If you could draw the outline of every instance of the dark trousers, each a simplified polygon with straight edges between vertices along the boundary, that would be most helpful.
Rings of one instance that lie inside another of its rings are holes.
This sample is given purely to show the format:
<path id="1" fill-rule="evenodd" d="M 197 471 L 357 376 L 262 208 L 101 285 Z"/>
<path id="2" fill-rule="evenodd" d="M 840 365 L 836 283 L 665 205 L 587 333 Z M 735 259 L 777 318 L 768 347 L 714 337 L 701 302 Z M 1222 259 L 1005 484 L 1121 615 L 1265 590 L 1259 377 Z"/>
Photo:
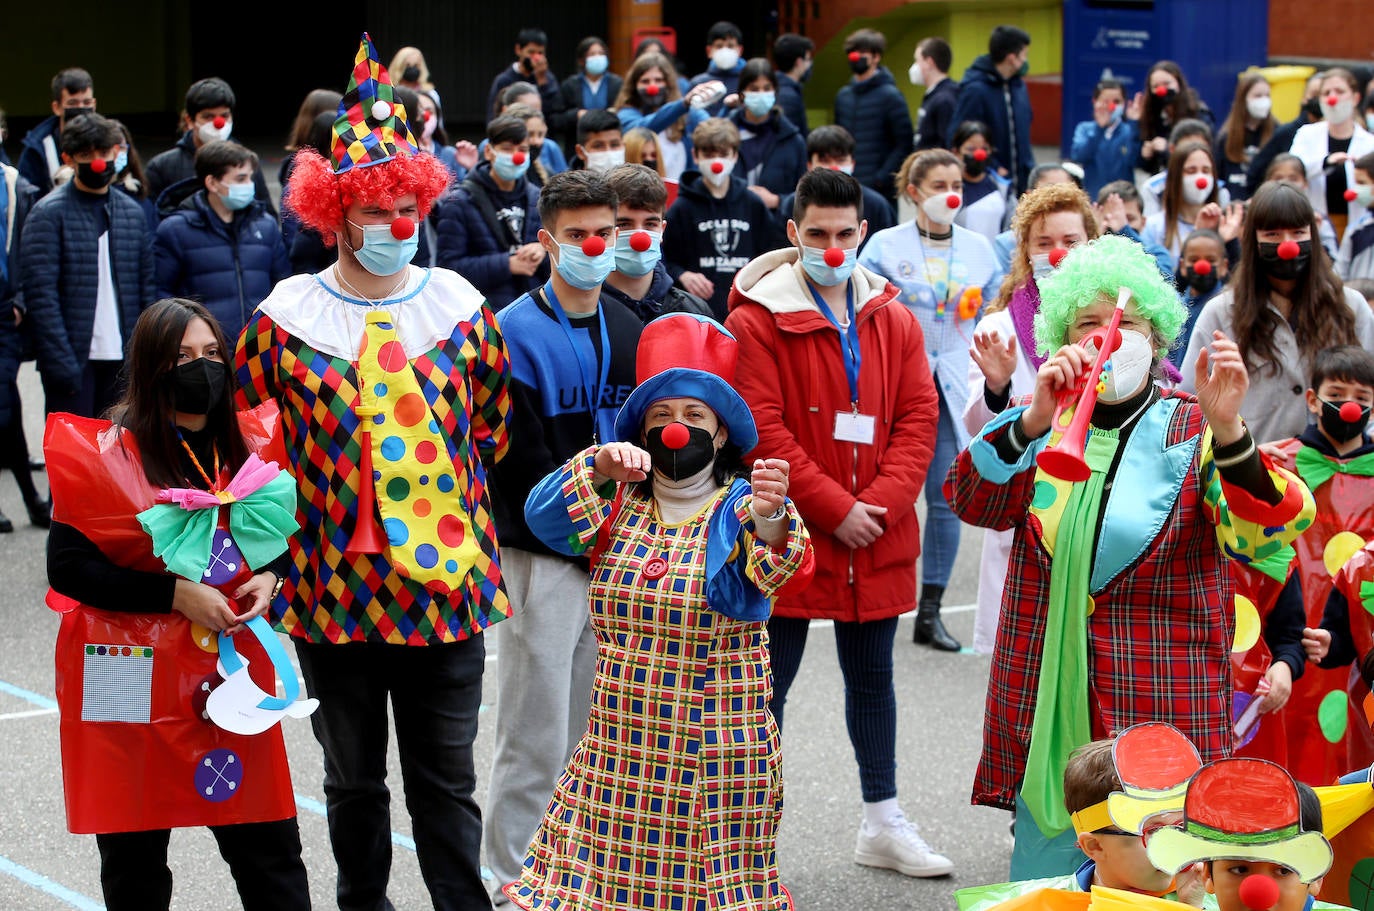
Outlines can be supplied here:
<path id="1" fill-rule="evenodd" d="M 845 685 L 845 720 L 858 765 L 862 794 L 864 802 L 876 802 L 897 796 L 895 759 L 896 713 L 892 655 L 897 619 L 893 618 L 863 622 L 834 622 L 834 632 L 838 659 Z M 774 679 L 774 690 L 770 708 L 781 730 L 787 694 L 798 671 L 804 652 L 809 626 L 809 620 L 773 617 L 768 623 L 771 667 Z"/>
<path id="2" fill-rule="evenodd" d="M 12 404 L 10 422 L 0 428 L 0 468 L 8 468 L 13 472 L 26 506 L 34 507 L 41 499 L 33 481 L 30 466 L 30 454 L 24 428 L 21 397 L 16 383 L 11 383 L 9 392 Z"/>
<path id="3" fill-rule="evenodd" d="M 302 863 L 298 823 L 294 817 L 280 821 L 209 827 L 215 837 L 222 857 L 229 865 L 245 911 L 307 911 L 311 908 L 306 871 Z M 155 911 L 170 908 L 173 875 L 167 865 L 170 829 L 96 835 L 101 861 L 101 883 L 107 911 Z"/>
<path id="4" fill-rule="evenodd" d="M 392 855 L 389 790 L 386 785 L 388 736 L 387 702 L 389 696 L 397 735 L 404 789 L 421 871 L 436 911 L 469 911 L 491 907 L 480 873 L 481 814 L 473 795 L 476 783 L 473 748 L 477 730 L 485 652 L 481 635 L 460 642 L 421 647 L 377 643 L 313 644 L 297 639 L 295 644 L 309 694 L 321 701 L 311 723 L 324 752 L 324 784 L 331 841 L 338 868 L 337 898 L 340 911 L 391 911 L 386 894 Z"/>
<path id="5" fill-rule="evenodd" d="M 124 382 L 121 375 L 124 365 L 124 361 L 102 361 L 92 360 L 87 362 L 82 375 L 80 386 L 74 393 L 68 390 L 57 390 L 45 384 L 46 413 L 65 412 L 87 417 L 101 417 L 122 395 Z"/>

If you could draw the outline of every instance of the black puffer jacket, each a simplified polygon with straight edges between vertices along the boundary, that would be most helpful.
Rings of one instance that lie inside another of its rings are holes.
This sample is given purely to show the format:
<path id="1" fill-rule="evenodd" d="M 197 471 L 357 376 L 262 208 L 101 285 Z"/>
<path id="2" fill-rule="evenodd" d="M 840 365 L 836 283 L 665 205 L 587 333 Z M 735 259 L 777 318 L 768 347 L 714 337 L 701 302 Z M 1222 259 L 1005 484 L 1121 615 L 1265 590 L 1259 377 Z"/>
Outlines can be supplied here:
<path id="1" fill-rule="evenodd" d="M 26 321 L 16 327 L 13 316 L 15 311 L 23 312 L 25 308 L 21 289 L 20 252 L 25 222 L 29 213 L 39 197 L 38 190 L 13 168 L 0 167 L 0 195 L 5 199 L 5 211 L 0 220 L 5 236 L 0 245 L 0 255 L 5 261 L 4 275 L 0 277 L 0 427 L 7 427 L 12 419 L 17 371 L 23 358 L 28 326 Z"/>
<path id="2" fill-rule="evenodd" d="M 23 295 L 37 355 L 38 365 L 47 386 L 70 393 L 77 388 L 89 356 L 96 310 L 99 280 L 97 223 L 91 206 L 71 196 L 80 192 L 71 181 L 39 200 L 28 216 L 20 253 Z M 118 302 L 121 333 L 127 347 L 140 312 L 155 300 L 153 238 L 140 205 L 125 194 L 112 191 L 106 195 L 104 204 L 109 223 L 111 268 Z"/>

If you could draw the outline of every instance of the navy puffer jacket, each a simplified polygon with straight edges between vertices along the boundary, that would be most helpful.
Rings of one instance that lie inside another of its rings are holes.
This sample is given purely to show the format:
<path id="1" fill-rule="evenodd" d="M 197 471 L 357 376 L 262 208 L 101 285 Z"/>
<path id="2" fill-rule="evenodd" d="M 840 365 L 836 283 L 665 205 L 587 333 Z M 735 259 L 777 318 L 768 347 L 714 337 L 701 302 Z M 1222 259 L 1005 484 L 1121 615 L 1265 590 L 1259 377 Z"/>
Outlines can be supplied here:
<path id="1" fill-rule="evenodd" d="M 26 222 L 21 250 L 22 289 L 41 373 L 47 386 L 70 393 L 77 390 L 90 353 L 99 284 L 97 223 L 92 206 L 71 196 L 80 192 L 71 181 L 36 202 Z M 140 205 L 125 194 L 111 190 L 103 201 L 109 221 L 111 268 L 118 303 L 121 333 L 127 347 L 140 312 L 155 301 L 153 238 Z"/>
<path id="2" fill-rule="evenodd" d="M 434 265 L 455 271 L 474 285 L 485 297 L 494 310 L 501 309 L 521 295 L 541 285 L 548 278 L 550 262 L 547 257 L 532 277 L 511 274 L 510 254 L 515 242 L 504 229 L 503 236 L 496 236 L 480 208 L 464 184 L 458 184 L 449 190 L 435 207 L 437 238 Z M 539 190 L 522 178 L 510 193 L 502 193 L 490 177 L 490 164 L 482 161 L 468 178 L 485 189 L 497 214 L 513 205 L 523 208 L 519 245 L 536 242 L 541 225 L 538 210 Z"/>
<path id="3" fill-rule="evenodd" d="M 856 141 L 854 177 L 890 200 L 895 192 L 895 174 L 913 146 L 913 128 L 906 98 L 898 88 L 890 71 L 880 66 L 874 75 L 863 81 L 853 80 L 841 88 L 836 97 L 834 122 L 849 131 Z"/>
<path id="4" fill-rule="evenodd" d="M 747 175 L 757 167 L 761 170 L 750 183 L 760 185 L 779 196 L 795 192 L 797 183 L 807 168 L 806 141 L 797 127 L 776 106 L 765 124 L 753 124 L 748 121 L 742 108 L 732 111 L 729 118 L 741 132 L 742 139 L 740 150 L 739 176 L 748 180 Z"/>
<path id="5" fill-rule="evenodd" d="M 231 222 L 225 224 L 211 207 L 205 190 L 198 191 L 158 225 L 155 242 L 156 282 L 158 297 L 184 297 L 199 301 L 215 316 L 232 345 L 259 303 L 270 293 L 277 282 L 291 274 L 289 259 L 275 219 L 256 201 L 235 214 Z"/>
<path id="6" fill-rule="evenodd" d="M 5 267 L 0 278 L 0 427 L 8 427 L 13 415 L 14 397 L 17 393 L 15 382 L 25 346 L 24 342 L 28 334 L 28 323 L 15 326 L 13 314 L 25 310 L 21 290 L 20 253 L 24 226 L 29 213 L 39 197 L 37 189 L 12 168 L 0 166 L 0 195 L 4 195 L 5 211 L 0 217 L 0 228 L 5 228 L 5 237 L 0 246 L 0 257 L 4 257 Z M 9 210 L 11 194 L 13 198 L 13 209 Z"/>

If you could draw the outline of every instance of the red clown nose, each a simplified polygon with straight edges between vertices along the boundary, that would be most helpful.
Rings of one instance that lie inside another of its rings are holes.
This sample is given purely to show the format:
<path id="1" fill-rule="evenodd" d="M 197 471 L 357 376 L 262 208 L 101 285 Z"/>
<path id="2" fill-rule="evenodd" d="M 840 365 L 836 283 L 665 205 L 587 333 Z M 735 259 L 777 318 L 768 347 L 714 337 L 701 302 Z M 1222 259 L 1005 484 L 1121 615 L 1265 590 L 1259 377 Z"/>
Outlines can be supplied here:
<path id="1" fill-rule="evenodd" d="M 662 442 L 669 450 L 679 450 L 686 446 L 690 440 L 690 432 L 684 424 L 675 422 L 665 426 L 661 436 Z"/>
<path id="2" fill-rule="evenodd" d="M 978 148 L 972 154 L 973 159 L 978 162 L 982 162 L 986 160 L 988 156 L 988 153 L 986 149 Z"/>
<path id="3" fill-rule="evenodd" d="M 1206 189 L 1209 184 L 1209 179 L 1204 176 L 1199 176 L 1195 182 L 1196 187 L 1200 190 Z"/>
<path id="4" fill-rule="evenodd" d="M 406 240 L 412 237 L 415 233 L 416 227 L 414 222 L 410 217 L 400 216 L 391 223 L 391 232 L 394 238 L 398 240 Z"/>
<path id="5" fill-rule="evenodd" d="M 1335 94 L 1327 96 L 1326 100 L 1327 106 L 1333 107 L 1337 104 L 1339 99 Z"/>
<path id="6" fill-rule="evenodd" d="M 848 60 L 852 62 L 856 62 L 860 60 L 862 55 L 859 51 L 855 50 L 848 53 Z"/>
<path id="7" fill-rule="evenodd" d="M 658 84 L 651 84 L 644 89 L 644 94 L 654 97 L 660 94 L 661 88 Z"/>
<path id="8" fill-rule="evenodd" d="M 1301 251 L 1299 244 L 1295 241 L 1289 240 L 1279 244 L 1276 250 L 1277 256 L 1283 260 L 1292 260 L 1298 257 Z"/>
<path id="9" fill-rule="evenodd" d="M 724 164 L 719 161 L 713 161 L 710 166 L 711 173 L 720 174 L 724 171 Z"/>
<path id="10" fill-rule="evenodd" d="M 1245 878 L 1241 883 L 1238 890 L 1238 896 L 1245 905 L 1253 911 L 1266 911 L 1278 902 L 1280 895 L 1278 884 L 1271 877 L 1258 874 L 1253 874 Z"/>
<path id="11" fill-rule="evenodd" d="M 844 264 L 845 259 L 845 255 L 844 251 L 835 247 L 826 249 L 823 257 L 824 263 L 831 268 L 837 268 Z"/>
<path id="12" fill-rule="evenodd" d="M 1165 85 L 1159 85 L 1152 90 L 1154 95 L 1161 98 L 1165 97 L 1168 92 L 1168 87 Z"/>
<path id="13" fill-rule="evenodd" d="M 214 117 L 213 124 L 216 129 L 222 129 L 225 125 L 227 121 L 223 115 Z"/>
<path id="14" fill-rule="evenodd" d="M 961 204 L 962 200 L 960 194 L 952 193 L 946 197 L 946 204 L 951 209 L 957 209 Z"/>
<path id="15" fill-rule="evenodd" d="M 1347 202 L 1353 201 L 1357 198 L 1358 194 L 1354 189 L 1346 189 L 1343 194 L 1344 198 Z"/>
<path id="16" fill-rule="evenodd" d="M 523 165 L 526 160 L 526 155 L 522 152 L 518 151 L 512 154 L 512 163 L 517 166 Z"/>
<path id="17" fill-rule="evenodd" d="M 585 255 L 592 257 L 596 257 L 602 255 L 605 251 L 606 247 L 606 243 L 604 239 L 598 236 L 593 236 L 585 240 L 582 245 L 582 250 Z"/>
<path id="18" fill-rule="evenodd" d="M 644 252 L 650 249 L 652 242 L 649 234 L 643 231 L 637 231 L 630 237 L 629 244 L 632 250 L 639 252 Z"/>
<path id="19" fill-rule="evenodd" d="M 99 174 L 104 172 L 108 165 L 106 159 L 97 158 L 92 161 L 90 166 L 93 172 Z"/>
<path id="20" fill-rule="evenodd" d="M 1048 261 L 1052 268 L 1057 268 L 1069 251 L 1064 248 L 1053 248 L 1048 255 Z"/>
<path id="21" fill-rule="evenodd" d="M 1340 406 L 1339 411 L 1339 415 L 1342 420 L 1347 423 L 1354 423 L 1360 419 L 1364 410 L 1357 402 L 1347 401 Z"/>
<path id="22" fill-rule="evenodd" d="M 1192 264 L 1192 270 L 1195 275 L 1205 276 L 1212 272 L 1212 265 L 1210 261 L 1205 259 L 1197 259 Z"/>

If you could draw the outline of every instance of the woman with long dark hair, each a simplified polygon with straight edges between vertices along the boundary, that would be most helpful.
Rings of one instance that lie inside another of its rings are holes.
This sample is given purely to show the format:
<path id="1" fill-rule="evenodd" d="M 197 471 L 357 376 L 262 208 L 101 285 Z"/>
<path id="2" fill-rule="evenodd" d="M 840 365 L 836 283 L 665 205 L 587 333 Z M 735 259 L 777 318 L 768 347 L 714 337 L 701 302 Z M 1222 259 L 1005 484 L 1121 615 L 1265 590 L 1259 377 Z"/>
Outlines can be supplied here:
<path id="1" fill-rule="evenodd" d="M 1196 388 L 1194 369 L 1200 349 L 1207 347 L 1217 329 L 1235 341 L 1250 373 L 1246 410 L 1254 439 L 1263 442 L 1299 436 L 1307 425 L 1306 390 L 1316 352 L 1337 345 L 1358 344 L 1374 351 L 1374 319 L 1360 294 L 1344 288 L 1318 238 L 1319 222 L 1306 194 L 1292 184 L 1274 182 L 1263 184 L 1250 200 L 1241 238 L 1241 257 L 1228 291 L 1208 302 L 1197 319 L 1183 361 L 1181 388 L 1191 392 Z"/>
<path id="2" fill-rule="evenodd" d="M 1169 135 L 1174 125 L 1185 119 L 1199 119 L 1211 129 L 1214 125 L 1214 115 L 1208 106 L 1188 84 L 1183 72 L 1176 62 L 1161 59 L 1151 67 L 1146 78 L 1147 89 L 1143 96 L 1144 110 L 1140 120 L 1141 151 L 1136 166 L 1153 175 L 1167 165 Z"/>
<path id="3" fill-rule="evenodd" d="M 1272 105 L 1271 86 L 1259 71 L 1240 74 L 1232 105 L 1226 120 L 1216 136 L 1214 158 L 1219 174 L 1218 181 L 1228 187 L 1231 199 L 1239 201 L 1247 199 L 1254 188 L 1249 186 L 1247 174 L 1256 154 L 1269 140 L 1279 123 L 1271 112 Z"/>
<path id="4" fill-rule="evenodd" d="M 280 430 L 275 408 L 236 414 L 229 347 L 213 317 L 196 301 L 166 298 L 142 313 L 130 342 L 127 391 L 107 422 L 58 413 L 49 417 L 45 446 L 54 498 L 54 517 L 48 547 L 49 604 L 64 614 L 57 642 L 57 682 L 68 825 L 72 832 L 96 834 L 105 902 L 110 910 L 169 908 L 172 888 L 167 852 L 171 828 L 208 825 L 232 871 L 245 909 L 308 909 L 310 900 L 279 718 L 310 713 L 295 703 L 296 676 L 263 616 L 285 574 L 287 537 L 295 531 L 295 483 L 275 463 L 262 461 Z M 274 671 L 286 682 L 286 700 L 276 700 Z"/>

